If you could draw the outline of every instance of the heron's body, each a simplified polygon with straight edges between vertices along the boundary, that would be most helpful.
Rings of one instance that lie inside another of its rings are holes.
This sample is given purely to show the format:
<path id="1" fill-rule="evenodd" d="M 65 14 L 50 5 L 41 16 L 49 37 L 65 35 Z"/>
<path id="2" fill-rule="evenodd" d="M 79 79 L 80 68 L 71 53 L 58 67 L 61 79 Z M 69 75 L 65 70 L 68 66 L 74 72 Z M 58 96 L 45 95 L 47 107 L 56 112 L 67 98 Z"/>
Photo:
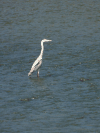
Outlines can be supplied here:
<path id="1" fill-rule="evenodd" d="M 51 40 L 43 39 L 41 42 L 41 52 L 39 56 L 35 61 L 33 64 L 31 69 L 29 73 L 28 74 L 29 77 L 33 72 L 37 70 L 37 75 L 39 78 L 39 69 L 41 66 L 42 62 L 42 58 L 44 49 L 43 42 L 53 41 Z"/>

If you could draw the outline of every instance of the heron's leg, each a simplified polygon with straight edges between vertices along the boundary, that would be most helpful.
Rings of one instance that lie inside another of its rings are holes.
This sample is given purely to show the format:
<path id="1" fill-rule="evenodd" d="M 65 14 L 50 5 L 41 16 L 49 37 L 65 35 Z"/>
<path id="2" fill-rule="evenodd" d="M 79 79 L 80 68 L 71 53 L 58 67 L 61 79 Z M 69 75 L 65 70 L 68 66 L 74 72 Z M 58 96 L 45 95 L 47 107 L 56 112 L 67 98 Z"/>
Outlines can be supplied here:
<path id="1" fill-rule="evenodd" d="M 37 72 L 37 77 L 39 77 L 39 68 Z"/>

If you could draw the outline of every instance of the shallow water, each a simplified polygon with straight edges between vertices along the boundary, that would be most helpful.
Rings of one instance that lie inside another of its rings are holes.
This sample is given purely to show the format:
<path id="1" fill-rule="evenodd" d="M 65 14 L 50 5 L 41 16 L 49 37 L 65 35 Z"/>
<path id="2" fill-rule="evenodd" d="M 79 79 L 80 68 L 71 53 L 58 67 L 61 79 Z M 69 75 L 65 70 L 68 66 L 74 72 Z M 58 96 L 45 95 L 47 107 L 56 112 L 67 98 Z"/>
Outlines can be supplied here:
<path id="1" fill-rule="evenodd" d="M 0 37 L 0 54 L 1 58 L 0 65 L 0 71 L 1 75 L 0 86 L 0 132 L 21 132 L 26 133 L 55 132 L 72 132 L 76 133 L 93 132 L 99 133 L 100 131 L 100 70 L 100 0 L 78 1 L 72 1 L 74 0 L 66 1 L 48 1 L 44 0 L 40 1 L 35 1 L 29 0 L 25 1 L 21 0 L 16 1 L 10 0 L 7 1 L 3 0 L 0 5 L 0 30 L 1 28 Z M 36 76 L 36 72 L 34 72 L 32 76 L 28 77 L 27 75 L 34 61 L 38 56 L 41 49 L 40 45 L 40 41 L 45 38 L 53 41 L 44 44 L 43 64 L 40 70 L 40 76 L 38 79 Z"/>

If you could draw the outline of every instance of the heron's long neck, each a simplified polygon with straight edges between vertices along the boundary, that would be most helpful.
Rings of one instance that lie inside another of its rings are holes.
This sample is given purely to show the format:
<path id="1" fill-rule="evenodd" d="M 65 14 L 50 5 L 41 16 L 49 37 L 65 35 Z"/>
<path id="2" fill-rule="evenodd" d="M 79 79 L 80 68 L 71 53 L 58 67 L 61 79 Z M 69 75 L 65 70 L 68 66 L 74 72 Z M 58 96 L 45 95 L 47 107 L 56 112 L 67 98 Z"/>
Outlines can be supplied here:
<path id="1" fill-rule="evenodd" d="M 43 42 L 41 40 L 41 52 L 40 55 L 42 59 L 44 49 Z"/>

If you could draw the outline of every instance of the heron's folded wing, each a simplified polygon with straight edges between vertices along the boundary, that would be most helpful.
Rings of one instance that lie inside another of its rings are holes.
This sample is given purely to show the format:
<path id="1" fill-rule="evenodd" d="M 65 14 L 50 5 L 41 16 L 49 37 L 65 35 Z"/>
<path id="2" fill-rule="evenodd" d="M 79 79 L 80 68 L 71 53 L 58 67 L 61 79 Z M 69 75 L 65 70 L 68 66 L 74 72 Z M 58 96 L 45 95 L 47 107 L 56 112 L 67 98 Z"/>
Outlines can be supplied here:
<path id="1" fill-rule="evenodd" d="M 32 66 L 32 68 L 38 64 L 38 63 L 43 59 L 39 56 L 34 62 Z"/>
<path id="2" fill-rule="evenodd" d="M 40 60 L 40 61 L 35 64 L 35 66 L 33 63 L 34 67 L 33 65 L 30 71 L 31 74 L 34 70 L 35 71 L 40 68 L 41 64 L 42 64 L 42 60 Z"/>
<path id="3" fill-rule="evenodd" d="M 42 64 L 42 60 L 41 59 L 35 67 L 34 65 L 34 71 L 35 71 L 40 68 L 41 64 Z"/>

